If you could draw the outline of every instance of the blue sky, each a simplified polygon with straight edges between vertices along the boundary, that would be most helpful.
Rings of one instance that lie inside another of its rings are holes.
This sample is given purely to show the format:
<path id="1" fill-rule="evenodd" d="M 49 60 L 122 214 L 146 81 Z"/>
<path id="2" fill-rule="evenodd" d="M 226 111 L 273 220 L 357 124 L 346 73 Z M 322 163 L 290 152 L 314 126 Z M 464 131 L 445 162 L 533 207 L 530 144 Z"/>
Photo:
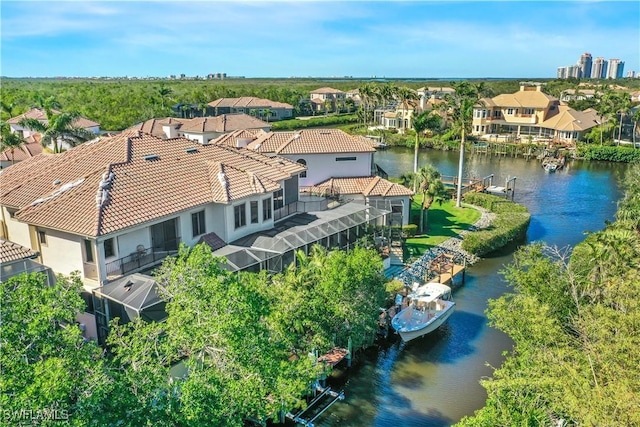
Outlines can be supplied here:
<path id="1" fill-rule="evenodd" d="M 582 52 L 591 52 L 593 57 L 618 58 L 625 61 L 625 70 L 640 70 L 640 2 L 580 1 L 497 2 L 427 1 L 349 1 L 243 2 L 185 1 L 181 2 L 13 1 L 3 0 L 1 6 L 1 76 L 165 76 L 184 73 L 189 76 L 220 72 L 235 76 L 258 77 L 318 76 L 464 78 L 555 77 L 556 67 L 575 63 Z"/>

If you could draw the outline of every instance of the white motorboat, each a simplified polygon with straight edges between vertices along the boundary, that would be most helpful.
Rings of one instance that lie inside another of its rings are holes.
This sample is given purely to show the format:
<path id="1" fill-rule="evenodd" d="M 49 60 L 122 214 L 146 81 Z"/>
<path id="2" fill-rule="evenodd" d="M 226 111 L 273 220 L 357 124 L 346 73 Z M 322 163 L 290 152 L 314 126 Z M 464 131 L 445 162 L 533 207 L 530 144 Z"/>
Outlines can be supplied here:
<path id="1" fill-rule="evenodd" d="M 558 166 L 557 164 L 549 162 L 550 163 L 547 163 L 543 164 L 543 167 L 546 172 L 551 173 L 555 172 L 557 170 Z"/>
<path id="2" fill-rule="evenodd" d="M 407 296 L 410 300 L 409 305 L 394 316 L 391 322 L 392 326 L 400 335 L 403 341 L 409 341 L 432 332 L 442 325 L 454 311 L 455 303 L 451 299 L 451 288 L 443 284 L 433 282 L 420 286 Z"/>

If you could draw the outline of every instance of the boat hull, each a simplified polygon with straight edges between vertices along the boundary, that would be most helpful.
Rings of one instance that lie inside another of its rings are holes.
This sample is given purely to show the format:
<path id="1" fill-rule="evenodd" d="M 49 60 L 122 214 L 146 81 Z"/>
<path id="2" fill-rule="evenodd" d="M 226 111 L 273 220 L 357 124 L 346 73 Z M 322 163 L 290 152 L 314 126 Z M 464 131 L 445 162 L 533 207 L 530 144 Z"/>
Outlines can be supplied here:
<path id="1" fill-rule="evenodd" d="M 454 311 L 455 307 L 455 303 L 451 301 L 447 301 L 447 306 L 444 310 L 439 311 L 427 322 L 414 326 L 406 326 L 400 324 L 402 317 L 398 317 L 402 312 L 397 315 L 398 318 L 393 318 L 392 325 L 399 334 L 403 341 L 407 342 L 428 334 L 439 328 L 451 315 Z"/>

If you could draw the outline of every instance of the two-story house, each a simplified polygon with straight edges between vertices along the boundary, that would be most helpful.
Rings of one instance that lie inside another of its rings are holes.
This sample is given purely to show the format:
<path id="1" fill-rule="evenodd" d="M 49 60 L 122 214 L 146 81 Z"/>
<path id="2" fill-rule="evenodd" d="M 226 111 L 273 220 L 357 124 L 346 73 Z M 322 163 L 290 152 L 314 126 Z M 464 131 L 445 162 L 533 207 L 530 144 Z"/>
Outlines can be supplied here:
<path id="1" fill-rule="evenodd" d="M 240 97 L 238 98 L 220 98 L 208 104 L 207 112 L 215 116 L 231 113 L 245 113 L 262 119 L 268 121 L 275 121 L 294 117 L 293 116 L 294 107 L 290 104 L 254 97 Z"/>
<path id="2" fill-rule="evenodd" d="M 35 156 L 4 170 L 0 176 L 0 203 L 2 207 L 2 221 L 9 239 L 39 253 L 41 262 L 50 267 L 57 273 L 68 274 L 76 270 L 80 271 L 88 287 L 94 287 L 110 279 L 158 262 L 166 256 L 175 253 L 180 243 L 193 245 L 212 232 L 223 242 L 230 242 L 259 230 L 272 229 L 274 224 L 274 210 L 288 188 L 297 195 L 298 174 L 305 170 L 304 166 L 280 157 L 269 157 L 253 151 L 210 144 L 200 144 L 185 138 L 165 140 L 137 131 L 128 131 L 116 136 L 81 145 L 61 154 Z"/>
<path id="3" fill-rule="evenodd" d="M 522 84 L 518 92 L 511 94 L 502 94 L 492 98 L 483 98 L 474 109 L 472 125 L 472 134 L 483 137 L 491 136 L 495 134 L 529 138 L 533 141 L 540 139 L 552 140 L 565 143 L 573 143 L 582 137 L 590 129 L 599 124 L 597 112 L 591 110 L 577 111 L 560 102 L 557 98 L 542 92 L 542 84 Z"/>
<path id="4" fill-rule="evenodd" d="M 323 87 L 310 92 L 310 99 L 312 108 L 318 112 L 322 112 L 335 111 L 344 108 L 346 96 L 345 92 L 340 90 L 328 87 Z"/>
<path id="5" fill-rule="evenodd" d="M 235 146 L 245 146 L 249 149 L 265 154 L 281 156 L 305 166 L 306 170 L 300 174 L 299 182 L 304 195 L 314 194 L 357 200 L 373 206 L 385 206 L 393 211 L 391 221 L 396 224 L 408 224 L 412 191 L 403 186 L 396 184 L 376 175 L 377 168 L 374 162 L 375 151 L 370 140 L 350 135 L 338 129 L 306 129 L 306 130 L 286 132 L 272 132 L 258 135 L 242 132 L 225 135 L 212 143 Z"/>

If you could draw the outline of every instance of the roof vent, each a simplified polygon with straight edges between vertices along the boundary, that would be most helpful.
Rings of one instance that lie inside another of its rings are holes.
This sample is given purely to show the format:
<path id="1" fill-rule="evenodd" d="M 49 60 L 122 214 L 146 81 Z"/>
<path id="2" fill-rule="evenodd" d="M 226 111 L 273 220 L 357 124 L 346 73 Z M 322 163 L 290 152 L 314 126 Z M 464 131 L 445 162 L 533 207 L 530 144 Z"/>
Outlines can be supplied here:
<path id="1" fill-rule="evenodd" d="M 148 161 L 158 160 L 159 158 L 160 157 L 156 154 L 148 154 L 150 155 L 145 155 L 143 158 Z"/>
<path id="2" fill-rule="evenodd" d="M 301 135 L 298 133 L 296 133 L 293 137 L 293 139 L 297 139 L 300 138 Z"/>
<path id="3" fill-rule="evenodd" d="M 198 152 L 198 149 L 194 147 L 190 148 L 188 148 L 184 151 L 187 153 L 193 153 Z"/>
<path id="4" fill-rule="evenodd" d="M 55 185 L 59 185 L 61 182 L 59 179 L 55 179 L 53 182 L 54 187 Z"/>

